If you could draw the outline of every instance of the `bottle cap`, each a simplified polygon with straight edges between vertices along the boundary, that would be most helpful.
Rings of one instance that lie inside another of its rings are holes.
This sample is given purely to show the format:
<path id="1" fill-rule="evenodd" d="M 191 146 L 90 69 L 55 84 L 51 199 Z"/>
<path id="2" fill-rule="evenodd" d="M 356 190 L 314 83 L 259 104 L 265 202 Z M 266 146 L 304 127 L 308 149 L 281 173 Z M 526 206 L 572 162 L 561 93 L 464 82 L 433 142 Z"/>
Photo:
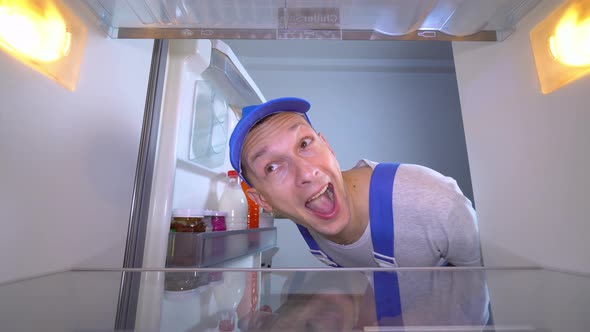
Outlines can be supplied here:
<path id="1" fill-rule="evenodd" d="M 227 173 L 228 177 L 238 177 L 238 174 L 236 170 L 229 170 Z"/>

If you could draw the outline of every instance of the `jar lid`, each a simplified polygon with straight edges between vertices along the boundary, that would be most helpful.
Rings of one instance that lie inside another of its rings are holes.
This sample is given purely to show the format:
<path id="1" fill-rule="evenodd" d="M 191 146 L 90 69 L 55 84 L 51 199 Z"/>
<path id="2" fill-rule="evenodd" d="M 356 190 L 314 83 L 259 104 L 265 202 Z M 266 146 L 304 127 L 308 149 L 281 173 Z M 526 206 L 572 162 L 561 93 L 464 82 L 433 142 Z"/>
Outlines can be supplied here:
<path id="1" fill-rule="evenodd" d="M 227 212 L 221 211 L 209 210 L 205 210 L 204 213 L 205 216 L 227 216 Z"/>
<path id="2" fill-rule="evenodd" d="M 210 216 L 214 215 L 215 211 L 207 209 L 203 210 L 204 217 L 205 216 Z"/>
<path id="3" fill-rule="evenodd" d="M 178 209 L 173 209 L 172 214 L 173 217 L 201 217 L 201 219 L 204 215 L 204 210 L 200 209 L 180 208 Z"/>

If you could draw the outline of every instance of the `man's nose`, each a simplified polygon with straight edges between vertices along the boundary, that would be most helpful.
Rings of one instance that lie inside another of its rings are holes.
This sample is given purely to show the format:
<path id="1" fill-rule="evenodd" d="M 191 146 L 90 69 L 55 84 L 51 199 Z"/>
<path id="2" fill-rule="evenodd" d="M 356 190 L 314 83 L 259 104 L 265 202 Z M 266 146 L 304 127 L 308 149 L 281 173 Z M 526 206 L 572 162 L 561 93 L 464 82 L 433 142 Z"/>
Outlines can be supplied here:
<path id="1" fill-rule="evenodd" d="M 297 167 L 296 165 L 297 173 L 297 183 L 300 185 L 305 185 L 312 182 L 314 178 L 316 178 L 319 174 L 319 169 L 314 163 L 309 160 L 300 157 L 297 161 Z"/>

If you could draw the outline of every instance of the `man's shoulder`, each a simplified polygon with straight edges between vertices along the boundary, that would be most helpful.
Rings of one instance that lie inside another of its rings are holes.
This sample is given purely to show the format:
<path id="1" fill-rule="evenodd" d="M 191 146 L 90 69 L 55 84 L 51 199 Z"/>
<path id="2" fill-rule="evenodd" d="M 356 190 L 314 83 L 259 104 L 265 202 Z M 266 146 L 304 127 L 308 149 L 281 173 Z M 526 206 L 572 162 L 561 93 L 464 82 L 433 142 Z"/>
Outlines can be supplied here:
<path id="1" fill-rule="evenodd" d="M 446 221 L 451 212 L 459 206 L 467 206 L 471 204 L 467 198 L 465 197 L 454 179 L 425 166 L 410 164 L 404 164 L 399 167 L 394 181 L 393 192 L 393 199 L 394 209 L 401 215 L 406 217 L 413 216 L 413 222 L 418 222 L 417 219 L 421 220 L 425 223 L 430 224 L 437 219 L 440 222 Z"/>
<path id="2" fill-rule="evenodd" d="M 435 170 L 426 166 L 408 163 L 399 163 L 399 165 L 396 172 L 395 181 L 405 182 L 415 187 L 440 190 L 446 188 L 452 191 L 460 190 L 459 189 L 455 180 L 451 177 L 446 176 Z M 361 159 L 351 170 L 368 167 L 373 169 L 380 163 L 366 159 Z"/>
<path id="3" fill-rule="evenodd" d="M 431 168 L 425 166 L 414 164 L 401 164 L 398 169 L 395 180 L 399 185 L 400 189 L 408 190 L 412 189 L 415 190 L 433 192 L 438 192 L 442 194 L 458 194 L 463 195 L 457 184 L 456 180 L 451 177 L 446 176 Z"/>
<path id="4" fill-rule="evenodd" d="M 463 196 L 462 192 L 457 184 L 456 180 L 433 169 L 423 165 L 407 163 L 400 163 L 397 169 L 394 181 L 394 192 L 402 192 L 406 194 L 413 193 L 421 196 L 425 195 L 430 196 L 430 195 L 451 197 L 456 196 Z M 350 171 L 355 171 L 369 168 L 373 169 L 380 163 L 366 159 L 361 159 Z"/>

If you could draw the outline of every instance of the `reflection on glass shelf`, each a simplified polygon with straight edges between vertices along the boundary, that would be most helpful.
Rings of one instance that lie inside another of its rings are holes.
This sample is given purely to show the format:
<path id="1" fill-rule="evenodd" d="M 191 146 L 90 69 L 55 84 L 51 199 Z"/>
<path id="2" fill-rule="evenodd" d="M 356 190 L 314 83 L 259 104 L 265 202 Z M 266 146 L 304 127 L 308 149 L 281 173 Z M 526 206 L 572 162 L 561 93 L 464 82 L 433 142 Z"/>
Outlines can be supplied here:
<path id="1" fill-rule="evenodd" d="M 173 282 L 160 290 L 161 295 L 153 299 L 141 298 L 159 306 L 160 318 L 137 316 L 136 327 L 145 319 L 156 323 L 148 330 L 175 331 L 219 331 L 220 326 L 227 331 L 490 331 L 586 331 L 590 323 L 590 276 L 569 274 L 533 268 L 476 269 L 460 268 L 404 269 L 370 270 L 326 268 L 313 270 L 279 269 L 229 270 L 225 269 L 165 270 L 144 272 L 80 270 L 66 272 L 0 285 L 0 320 L 4 331 L 114 331 L 117 298 L 121 279 L 136 276 L 141 280 L 169 280 Z M 390 280 L 386 287 L 379 289 L 379 280 Z M 390 299 L 386 302 L 378 302 L 384 294 Z"/>
<path id="2" fill-rule="evenodd" d="M 260 310 L 251 314 L 238 315 L 241 331 L 272 331 L 276 330 L 299 331 L 359 331 L 371 329 L 381 331 L 403 327 L 445 326 L 476 326 L 481 327 L 491 325 L 489 300 L 484 271 L 464 271 L 427 271 L 373 272 L 351 271 L 327 272 L 323 271 L 293 272 L 286 276 L 280 291 L 281 297 L 274 300 L 266 298 L 260 305 L 270 307 L 266 311 Z"/>

